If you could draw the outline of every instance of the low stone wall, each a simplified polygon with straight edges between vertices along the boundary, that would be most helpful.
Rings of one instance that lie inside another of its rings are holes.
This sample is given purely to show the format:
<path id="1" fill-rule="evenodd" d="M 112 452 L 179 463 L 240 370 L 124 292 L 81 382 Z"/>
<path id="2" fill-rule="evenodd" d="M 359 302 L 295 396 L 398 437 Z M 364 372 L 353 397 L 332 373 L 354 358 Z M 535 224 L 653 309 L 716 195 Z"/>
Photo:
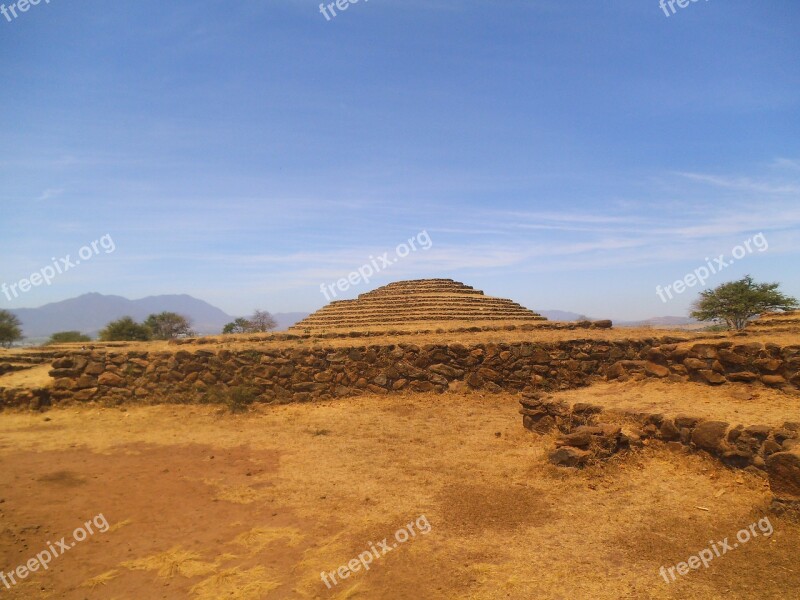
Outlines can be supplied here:
<path id="1" fill-rule="evenodd" d="M 36 388 L 32 389 L 20 388 L 4 388 L 0 387 L 0 409 L 8 407 L 24 407 L 34 411 L 51 404 L 50 390 L 47 388 Z"/>
<path id="2" fill-rule="evenodd" d="M 673 418 L 660 414 L 627 413 L 622 415 L 637 425 L 624 432 L 621 426 L 601 422 L 610 415 L 604 412 L 602 407 L 585 403 L 577 403 L 571 407 L 562 401 L 555 401 L 535 392 L 525 394 L 520 402 L 523 425 L 528 430 L 541 434 L 558 431 L 562 434 L 556 441 L 557 449 L 550 453 L 550 461 L 560 466 L 579 467 L 595 460 L 605 458 L 632 445 L 643 445 L 647 439 L 659 440 L 674 448 L 688 448 L 695 451 L 703 451 L 718 458 L 726 465 L 733 468 L 757 468 L 767 472 L 774 497 L 780 502 L 800 503 L 800 422 L 786 422 L 780 427 L 761 425 L 738 425 L 681 414 Z"/>
<path id="3" fill-rule="evenodd" d="M 760 383 L 767 386 L 781 388 L 791 391 L 800 388 L 800 345 L 782 346 L 772 343 L 765 344 L 756 342 L 738 344 L 727 341 L 715 343 L 699 343 L 691 346 L 672 344 L 666 344 L 649 349 L 639 360 L 626 360 L 615 362 L 607 371 L 607 378 L 624 380 L 636 374 L 647 377 L 668 378 L 679 381 L 692 381 L 716 385 L 733 382 Z"/>
<path id="4" fill-rule="evenodd" d="M 713 384 L 743 381 L 796 390 L 799 384 L 800 346 L 782 348 L 772 344 L 696 344 L 684 349 L 671 338 L 616 341 L 576 340 L 539 344 L 532 343 L 459 345 L 452 344 L 365 346 L 346 348 L 293 348 L 254 350 L 206 350 L 162 352 L 87 350 L 63 354 L 54 361 L 52 400 L 168 401 L 199 402 L 209 391 L 247 385 L 260 402 L 301 402 L 350 396 L 369 392 L 383 394 L 396 391 L 431 392 L 470 388 L 490 391 L 557 390 L 584 386 L 599 378 L 666 377 L 682 381 L 693 380 Z"/>

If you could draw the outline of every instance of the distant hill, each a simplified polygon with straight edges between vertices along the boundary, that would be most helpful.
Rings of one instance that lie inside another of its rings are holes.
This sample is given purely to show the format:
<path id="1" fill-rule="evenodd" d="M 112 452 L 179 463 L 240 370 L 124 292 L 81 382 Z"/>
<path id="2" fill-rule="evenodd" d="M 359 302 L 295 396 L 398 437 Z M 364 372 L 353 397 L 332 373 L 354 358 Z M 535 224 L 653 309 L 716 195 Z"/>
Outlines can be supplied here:
<path id="1" fill-rule="evenodd" d="M 548 320 L 555 321 L 576 321 L 585 318 L 585 315 L 566 311 L 556 310 L 536 310 L 536 312 L 547 318 Z"/>
<path id="2" fill-rule="evenodd" d="M 308 317 L 310 313 L 302 312 L 289 312 L 287 313 L 271 313 L 273 317 L 278 325 L 277 330 L 283 330 L 287 329 L 296 323 Z"/>
<path id="3" fill-rule="evenodd" d="M 662 317 L 654 317 L 649 319 L 636 321 L 614 321 L 614 326 L 625 327 L 643 327 L 648 326 L 656 328 L 686 327 L 691 326 L 699 326 L 703 324 L 689 317 L 673 316 L 664 316 Z M 537 310 L 537 312 L 553 321 L 575 321 L 586 317 L 583 315 L 576 313 L 558 310 Z M 596 317 L 589 317 L 590 320 L 596 320 Z"/>
<path id="4" fill-rule="evenodd" d="M 21 320 L 24 334 L 28 339 L 48 338 L 51 334 L 59 331 L 76 330 L 94 337 L 109 322 L 124 316 L 130 316 L 139 322 L 151 314 L 167 311 L 179 313 L 192 319 L 193 328 L 200 334 L 219 334 L 226 323 L 232 321 L 234 317 L 206 302 L 185 294 L 152 296 L 136 300 L 131 300 L 120 296 L 89 293 L 81 296 L 35 308 L 14 309 L 10 310 Z M 279 329 L 285 329 L 305 317 L 308 313 L 273 313 Z"/>
<path id="5" fill-rule="evenodd" d="M 646 320 L 638 321 L 623 321 L 615 322 L 615 326 L 626 327 L 636 327 L 649 326 L 659 328 L 679 327 L 707 325 L 700 322 L 690 317 L 670 316 L 654 317 Z"/>

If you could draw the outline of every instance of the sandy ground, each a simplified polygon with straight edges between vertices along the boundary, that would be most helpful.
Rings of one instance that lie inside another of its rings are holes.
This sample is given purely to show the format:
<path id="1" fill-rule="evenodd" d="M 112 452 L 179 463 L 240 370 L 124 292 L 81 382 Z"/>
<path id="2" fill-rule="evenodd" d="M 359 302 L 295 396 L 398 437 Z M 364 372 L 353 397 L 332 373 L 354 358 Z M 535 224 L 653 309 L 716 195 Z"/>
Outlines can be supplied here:
<path id="1" fill-rule="evenodd" d="M 0 422 L 0 570 L 7 573 L 53 543 L 102 512 L 109 530 L 93 534 L 5 593 L 8 598 L 119 598 L 273 599 L 286 598 L 510 599 L 791 598 L 800 588 L 800 526 L 768 513 L 769 488 L 760 476 L 723 469 L 714 460 L 653 447 L 580 472 L 555 468 L 544 461 L 553 441 L 523 430 L 516 397 L 505 395 L 422 395 L 355 398 L 331 403 L 263 406 L 244 416 L 221 414 L 214 407 L 178 406 L 55 409 L 45 413 L 2 413 Z M 658 573 L 661 566 L 669 567 L 767 516 L 775 533 L 760 536 L 668 585 Z M 329 589 L 320 578 L 386 539 L 391 551 Z M 423 517 L 431 529 L 393 547 L 395 531 Z"/>
<path id="2" fill-rule="evenodd" d="M 0 387 L 9 388 L 28 388 L 51 387 L 53 380 L 48 374 L 52 367 L 49 363 L 35 366 L 31 368 L 19 371 L 11 372 L 0 376 Z"/>

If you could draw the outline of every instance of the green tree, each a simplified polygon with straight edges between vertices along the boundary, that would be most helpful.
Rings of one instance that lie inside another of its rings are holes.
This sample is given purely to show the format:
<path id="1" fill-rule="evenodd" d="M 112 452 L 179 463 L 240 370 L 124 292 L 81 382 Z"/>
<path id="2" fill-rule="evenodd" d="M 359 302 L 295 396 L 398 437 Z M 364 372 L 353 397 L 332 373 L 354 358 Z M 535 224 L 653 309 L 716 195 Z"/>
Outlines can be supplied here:
<path id="1" fill-rule="evenodd" d="M 103 341 L 147 341 L 151 339 L 152 333 L 150 329 L 145 325 L 136 323 L 131 317 L 127 316 L 107 324 L 105 328 L 100 331 L 99 339 Z"/>
<path id="2" fill-rule="evenodd" d="M 222 332 L 224 334 L 234 334 L 247 333 L 252 330 L 252 325 L 247 319 L 243 318 L 238 318 L 231 322 L 225 325 Z"/>
<path id="3" fill-rule="evenodd" d="M 15 315 L 8 311 L 4 310 L 0 310 L 0 346 L 8 348 L 15 342 L 23 339 L 21 323 Z"/>
<path id="4" fill-rule="evenodd" d="M 48 344 L 72 343 L 79 342 L 86 342 L 91 341 L 90 337 L 78 331 L 65 331 L 63 332 L 58 332 L 51 335 L 47 343 Z"/>
<path id="5" fill-rule="evenodd" d="M 180 336 L 191 336 L 196 334 L 191 328 L 191 322 L 189 318 L 174 312 L 164 312 L 157 314 L 150 314 L 143 324 L 151 330 L 153 339 L 165 340 L 174 339 Z"/>
<path id="6" fill-rule="evenodd" d="M 750 319 L 763 313 L 778 310 L 786 311 L 798 308 L 797 300 L 780 292 L 778 283 L 757 283 L 748 275 L 740 280 L 722 284 L 713 290 L 706 290 L 700 293 L 700 297 L 692 305 L 693 309 L 690 316 L 701 321 L 709 321 L 724 322 L 729 329 L 742 330 Z"/>

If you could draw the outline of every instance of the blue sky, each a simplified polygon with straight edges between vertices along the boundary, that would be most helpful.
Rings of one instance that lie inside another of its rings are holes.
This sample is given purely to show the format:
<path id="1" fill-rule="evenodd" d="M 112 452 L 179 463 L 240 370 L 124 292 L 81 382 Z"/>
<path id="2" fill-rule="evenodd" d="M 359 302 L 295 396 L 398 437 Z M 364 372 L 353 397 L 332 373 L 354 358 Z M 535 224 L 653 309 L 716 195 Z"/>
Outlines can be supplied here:
<path id="1" fill-rule="evenodd" d="M 36 306 L 92 291 L 134 297 L 187 292 L 238 315 L 258 307 L 275 312 L 316 310 L 326 302 L 319 284 L 331 283 L 424 230 L 433 242 L 338 297 L 349 298 L 396 279 L 450 277 L 533 308 L 567 310 L 620 320 L 685 314 L 698 286 L 664 304 L 654 289 L 669 284 L 761 231 L 770 249 L 752 252 L 709 280 L 706 288 L 750 273 L 758 280 L 781 281 L 786 291 L 800 297 L 800 4 L 796 0 L 696 2 L 666 18 L 656 0 L 360 1 L 327 22 L 313 1 L 194 1 L 103 3 L 84 0 L 50 0 L 0 25 L 0 282 L 13 283 L 108 233 L 116 247 L 11 300 L 0 294 L 0 308 Z"/>

